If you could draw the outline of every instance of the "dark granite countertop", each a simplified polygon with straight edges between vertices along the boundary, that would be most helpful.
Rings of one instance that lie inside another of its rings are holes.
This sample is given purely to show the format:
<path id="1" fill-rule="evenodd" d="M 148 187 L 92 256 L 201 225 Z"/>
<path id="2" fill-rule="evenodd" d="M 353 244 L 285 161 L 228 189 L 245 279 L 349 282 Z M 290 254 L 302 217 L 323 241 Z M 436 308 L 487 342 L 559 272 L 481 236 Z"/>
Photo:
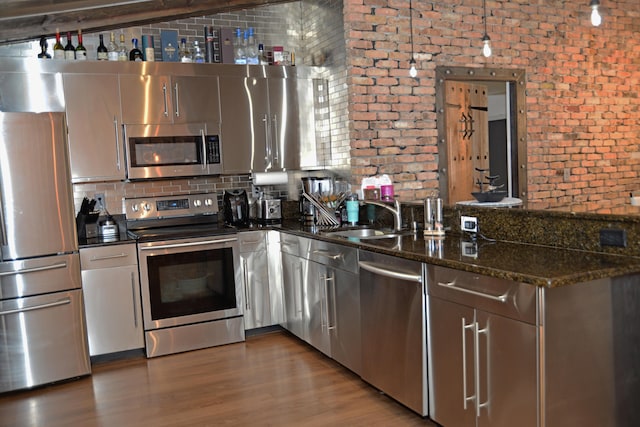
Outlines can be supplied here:
<path id="1" fill-rule="evenodd" d="M 342 244 L 362 249 L 465 271 L 551 288 L 628 274 L 640 273 L 640 258 L 583 251 L 528 244 L 499 241 L 494 242 L 483 240 L 472 242 L 459 235 L 448 234 L 441 240 L 425 238 L 421 232 L 417 234 L 408 233 L 398 237 L 368 240 L 351 239 L 327 235 L 320 229 L 303 228 L 298 221 L 285 221 L 279 230 L 298 235 Z"/>
<path id="2" fill-rule="evenodd" d="M 132 243 L 136 242 L 135 238 L 131 237 L 127 232 L 121 230 L 119 234 L 114 237 L 110 237 L 98 236 L 91 238 L 78 238 L 78 244 L 80 249 L 85 248 L 101 246 L 114 245 Z"/>

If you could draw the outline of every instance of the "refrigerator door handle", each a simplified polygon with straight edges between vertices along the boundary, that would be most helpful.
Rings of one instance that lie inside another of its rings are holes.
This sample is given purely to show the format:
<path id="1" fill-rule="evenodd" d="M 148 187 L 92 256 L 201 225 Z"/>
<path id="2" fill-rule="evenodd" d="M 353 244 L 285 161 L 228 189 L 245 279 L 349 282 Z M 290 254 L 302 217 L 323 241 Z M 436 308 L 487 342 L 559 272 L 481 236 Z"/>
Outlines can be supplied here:
<path id="1" fill-rule="evenodd" d="M 14 275 L 31 273 L 44 271 L 62 268 L 67 268 L 67 262 L 64 262 L 45 266 L 29 268 L 22 269 L 5 272 L 0 272 L 0 277 L 2 277 Z"/>
<path id="2" fill-rule="evenodd" d="M 6 226 L 4 218 L 4 198 L 2 190 L 2 181 L 0 177 L 0 249 L 7 245 L 7 241 Z M 0 259 L 2 259 L 1 252 L 0 253 Z"/>

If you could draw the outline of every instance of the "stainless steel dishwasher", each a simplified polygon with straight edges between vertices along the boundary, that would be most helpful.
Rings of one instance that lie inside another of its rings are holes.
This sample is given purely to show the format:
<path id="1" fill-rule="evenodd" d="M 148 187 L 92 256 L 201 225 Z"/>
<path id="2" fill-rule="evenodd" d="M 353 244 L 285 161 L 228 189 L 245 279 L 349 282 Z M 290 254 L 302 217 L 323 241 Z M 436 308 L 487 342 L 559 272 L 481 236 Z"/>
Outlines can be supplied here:
<path id="1" fill-rule="evenodd" d="M 424 267 L 422 263 L 361 250 L 359 254 L 360 294 L 361 301 L 362 379 L 409 408 L 423 416 L 428 415 L 428 407 L 426 353 L 426 324 L 425 304 L 426 296 Z"/>

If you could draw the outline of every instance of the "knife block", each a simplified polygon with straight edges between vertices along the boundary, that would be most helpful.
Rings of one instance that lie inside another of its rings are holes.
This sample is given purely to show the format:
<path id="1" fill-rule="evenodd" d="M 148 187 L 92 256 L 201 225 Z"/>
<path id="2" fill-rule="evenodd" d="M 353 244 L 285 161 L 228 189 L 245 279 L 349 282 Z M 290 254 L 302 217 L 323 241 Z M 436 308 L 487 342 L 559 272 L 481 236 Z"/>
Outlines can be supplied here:
<path id="1" fill-rule="evenodd" d="M 99 215 L 99 211 L 94 213 L 85 214 L 81 213 L 78 213 L 76 219 L 77 231 L 79 239 L 86 239 L 91 238 L 98 237 L 98 226 L 97 222 Z"/>

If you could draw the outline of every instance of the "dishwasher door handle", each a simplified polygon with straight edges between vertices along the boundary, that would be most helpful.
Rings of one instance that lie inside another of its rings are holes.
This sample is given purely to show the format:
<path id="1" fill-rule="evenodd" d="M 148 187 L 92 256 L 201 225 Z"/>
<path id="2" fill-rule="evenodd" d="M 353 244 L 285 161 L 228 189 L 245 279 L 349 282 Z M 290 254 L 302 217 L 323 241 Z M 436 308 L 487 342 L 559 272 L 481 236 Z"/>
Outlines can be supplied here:
<path id="1" fill-rule="evenodd" d="M 507 302 L 508 291 L 503 294 L 499 295 L 492 295 L 481 292 L 455 286 L 455 281 L 446 283 L 441 282 L 437 282 L 437 285 L 443 287 L 465 293 L 485 298 L 503 303 Z"/>
<path id="2" fill-rule="evenodd" d="M 381 265 L 372 263 L 365 261 L 359 261 L 359 266 L 363 269 L 375 274 L 396 279 L 411 281 L 416 282 L 422 284 L 422 278 L 421 274 L 414 274 L 391 270 L 386 266 Z"/>

